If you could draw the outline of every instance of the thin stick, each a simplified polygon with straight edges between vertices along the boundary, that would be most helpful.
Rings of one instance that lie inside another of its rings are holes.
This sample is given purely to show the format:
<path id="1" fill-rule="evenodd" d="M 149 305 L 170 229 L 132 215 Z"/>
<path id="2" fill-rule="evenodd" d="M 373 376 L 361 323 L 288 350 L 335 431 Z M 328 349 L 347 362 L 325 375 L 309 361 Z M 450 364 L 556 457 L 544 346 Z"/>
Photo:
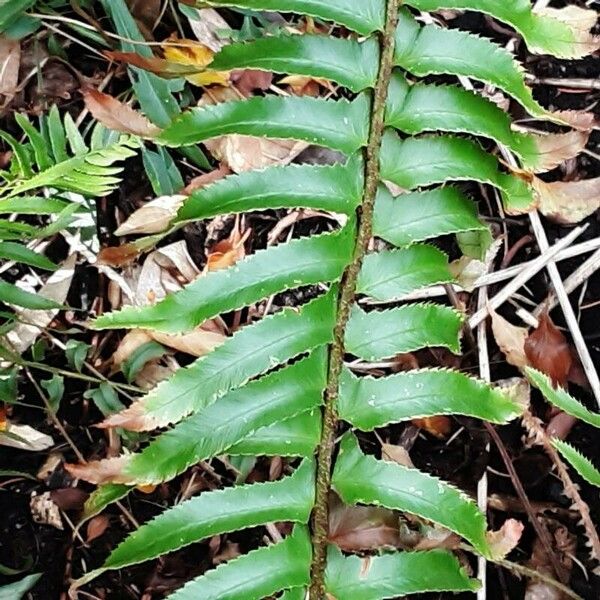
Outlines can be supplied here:
<path id="1" fill-rule="evenodd" d="M 470 327 L 474 328 L 487 318 L 489 311 L 489 307 L 496 309 L 506 301 L 520 288 L 552 260 L 560 250 L 571 244 L 577 237 L 583 233 L 587 226 L 581 226 L 576 228 L 569 234 L 551 247 L 540 248 L 542 254 L 531 262 L 527 268 L 523 270 L 508 284 L 490 300 L 486 306 L 476 312 L 468 321 Z"/>
<path id="2" fill-rule="evenodd" d="M 477 328 L 477 345 L 478 349 L 480 378 L 487 382 L 491 382 L 491 377 L 487 339 L 486 321 L 482 321 Z M 478 600 L 487 600 L 487 561 L 485 557 L 478 555 L 478 569 L 477 573 L 481 586 L 477 593 Z M 487 514 L 488 494 L 488 482 L 487 471 L 485 471 L 478 483 L 477 490 L 477 500 L 479 508 L 483 514 Z M 483 286 L 479 291 L 478 300 L 478 309 L 482 309 L 486 305 L 488 298 L 487 287 Z M 486 445 L 486 451 L 489 456 L 490 446 L 489 441 Z"/>
<path id="3" fill-rule="evenodd" d="M 331 469 L 337 423 L 336 405 L 339 392 L 339 380 L 343 364 L 345 331 L 355 296 L 359 272 L 372 235 L 372 222 L 375 199 L 380 177 L 379 163 L 384 124 L 384 116 L 389 84 L 391 78 L 400 0 L 388 0 L 387 4 L 385 29 L 380 40 L 381 56 L 378 77 L 374 92 L 371 119 L 371 128 L 366 154 L 364 193 L 358 216 L 358 233 L 352 261 L 345 271 L 340 288 L 337 318 L 330 353 L 330 362 L 325 397 L 322 432 L 318 453 L 315 507 L 313 513 L 313 558 L 311 572 L 310 600 L 322 600 L 326 597 L 325 584 L 325 573 L 328 530 L 328 498 L 331 485 Z"/>
<path id="4" fill-rule="evenodd" d="M 576 269 L 564 282 L 564 287 L 567 294 L 570 294 L 591 277 L 600 267 L 600 250 L 598 250 Z M 537 319 L 546 308 L 550 312 L 559 302 L 558 297 L 554 291 L 551 291 L 543 302 L 538 305 L 532 313 Z"/>
<path id="5" fill-rule="evenodd" d="M 528 498 L 510 457 L 506 448 L 494 426 L 487 422 L 484 422 L 486 428 L 493 440 L 501 456 L 519 498 L 525 509 L 529 519 L 537 535 L 540 540 L 556 574 L 563 583 L 567 582 L 568 578 L 563 566 L 553 552 L 550 538 L 548 532 L 539 520 Z"/>
<path id="6" fill-rule="evenodd" d="M 547 269 L 562 310 L 574 344 L 576 348 L 584 370 L 597 403 L 600 408 L 600 380 L 588 348 L 582 334 L 574 311 L 571 305 L 556 264 L 552 262 L 547 264 Z M 529 213 L 531 224 L 540 249 L 545 254 L 548 250 L 549 246 L 546 234 L 537 212 Z"/>

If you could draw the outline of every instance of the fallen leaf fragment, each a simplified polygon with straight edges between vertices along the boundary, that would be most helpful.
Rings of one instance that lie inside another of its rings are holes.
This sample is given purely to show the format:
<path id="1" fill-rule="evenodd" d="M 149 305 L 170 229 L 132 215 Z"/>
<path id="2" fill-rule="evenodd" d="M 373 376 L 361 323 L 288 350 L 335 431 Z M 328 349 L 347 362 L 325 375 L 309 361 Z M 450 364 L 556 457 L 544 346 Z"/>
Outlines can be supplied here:
<path id="1" fill-rule="evenodd" d="M 426 417 L 418 419 L 412 419 L 412 424 L 426 431 L 430 434 L 439 439 L 444 439 L 449 435 L 452 429 L 452 422 L 450 418 L 446 416 L 440 415 L 441 416 Z"/>
<path id="2" fill-rule="evenodd" d="M 129 216 L 126 221 L 117 228 L 114 233 L 117 236 L 121 236 L 135 234 L 149 234 L 160 233 L 167 229 L 185 200 L 186 196 L 182 195 L 174 195 L 170 196 L 162 196 L 148 202 Z"/>
<path id="3" fill-rule="evenodd" d="M 344 551 L 351 552 L 365 550 L 372 550 L 384 547 L 397 547 L 399 543 L 399 527 L 398 516 L 392 511 L 384 508 L 372 506 L 345 506 L 334 494 L 331 501 L 329 517 L 329 530 L 328 539 Z"/>
<path id="4" fill-rule="evenodd" d="M 182 191 L 183 194 L 188 195 L 192 194 L 195 191 L 207 186 L 231 174 L 231 171 L 227 165 L 220 165 L 220 167 L 208 173 L 193 178 Z"/>
<path id="5" fill-rule="evenodd" d="M 550 377 L 554 385 L 566 386 L 572 362 L 571 350 L 565 337 L 555 325 L 546 311 L 539 316 L 539 326 L 527 338 L 524 345 L 525 353 L 530 366 L 544 373 Z"/>
<path id="6" fill-rule="evenodd" d="M 51 492 L 47 491 L 38 496 L 36 492 L 32 493 L 30 500 L 30 506 L 32 518 L 34 522 L 54 527 L 60 530 L 64 530 L 59 508 L 51 499 Z"/>
<path id="7" fill-rule="evenodd" d="M 93 88 L 89 88 L 83 91 L 84 100 L 86 107 L 90 112 L 94 118 L 108 128 L 121 132 L 135 135 L 145 138 L 151 138 L 155 136 L 159 133 L 160 129 L 152 124 L 145 116 L 113 97 Z"/>
<path id="8" fill-rule="evenodd" d="M 220 36 L 218 32 L 229 30 L 229 25 L 225 19 L 214 9 L 208 7 L 203 9 L 195 9 L 196 14 L 194 18 L 188 17 L 191 28 L 198 41 L 202 43 L 217 53 L 223 46 L 227 45 L 227 41 Z"/>
<path id="9" fill-rule="evenodd" d="M 74 478 L 83 480 L 98 485 L 111 482 L 116 483 L 127 483 L 122 475 L 123 469 L 129 460 L 127 456 L 120 456 L 118 457 L 95 461 L 91 461 L 84 464 L 65 464 L 65 468 Z"/>
<path id="10" fill-rule="evenodd" d="M 0 95 L 11 95 L 15 93 L 18 82 L 19 70 L 21 59 L 21 51 L 20 42 L 7 36 L 0 36 Z"/>
<path id="11" fill-rule="evenodd" d="M 505 356 L 508 363 L 519 368 L 527 366 L 529 363 L 525 351 L 525 342 L 528 336 L 528 329 L 513 325 L 505 319 L 489 306 L 488 308 L 492 321 L 492 330 L 496 343 Z"/>
<path id="12" fill-rule="evenodd" d="M 414 467 L 408 451 L 403 446 L 386 443 L 382 443 L 382 459 L 388 461 L 396 463 L 410 468 Z"/>
<path id="13" fill-rule="evenodd" d="M 229 72 L 216 71 L 207 69 L 214 57 L 214 52 L 207 46 L 194 40 L 169 38 L 168 42 L 178 44 L 177 46 L 169 45 L 163 45 L 164 58 L 171 62 L 180 65 L 186 65 L 193 68 L 195 71 L 184 76 L 190 83 L 201 86 L 215 85 L 228 85 L 230 78 Z"/>
<path id="14" fill-rule="evenodd" d="M 533 186 L 539 201 L 539 209 L 544 216 L 557 223 L 568 225 L 578 223 L 594 213 L 600 206 L 600 177 L 573 182 L 557 182 L 547 183 L 535 177 L 533 181 Z"/>
<path id="15" fill-rule="evenodd" d="M 517 545 L 520 539 L 524 529 L 523 523 L 514 519 L 508 519 L 498 531 L 488 532 L 486 537 L 490 548 L 491 554 L 494 560 L 498 560 L 503 558 L 509 554 Z"/>
<path id="16" fill-rule="evenodd" d="M 211 250 L 207 257 L 205 271 L 214 271 L 232 266 L 238 261 L 245 257 L 245 251 L 244 244 L 252 230 L 248 229 L 242 234 L 236 226 L 231 234 L 227 239 L 217 243 Z"/>
<path id="17" fill-rule="evenodd" d="M 571 110 L 566 110 L 562 111 L 556 111 L 551 114 L 554 118 L 571 127 L 580 131 L 591 131 L 592 129 L 596 129 L 600 127 L 600 122 L 594 113 L 590 112 Z"/>
<path id="18" fill-rule="evenodd" d="M 5 446 L 23 450 L 34 451 L 42 451 L 54 446 L 54 441 L 52 437 L 37 430 L 27 425 L 6 423 L 4 433 L 0 432 L 0 446 Z"/>
<path id="19" fill-rule="evenodd" d="M 108 516 L 104 515 L 98 515 L 94 517 L 88 522 L 86 532 L 86 542 L 90 542 L 104 534 L 110 523 Z"/>

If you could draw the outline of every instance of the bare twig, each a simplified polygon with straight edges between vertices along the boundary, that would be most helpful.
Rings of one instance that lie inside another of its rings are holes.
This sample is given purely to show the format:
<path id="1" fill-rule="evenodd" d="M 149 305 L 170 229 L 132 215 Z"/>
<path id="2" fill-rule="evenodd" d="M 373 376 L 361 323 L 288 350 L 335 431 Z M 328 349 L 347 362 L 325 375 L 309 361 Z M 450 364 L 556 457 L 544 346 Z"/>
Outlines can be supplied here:
<path id="1" fill-rule="evenodd" d="M 544 267 L 550 263 L 559 251 L 572 243 L 585 230 L 587 226 L 582 226 L 576 228 L 569 234 L 551 247 L 540 248 L 542 252 L 540 256 L 530 262 L 528 267 L 520 272 L 515 278 L 493 297 L 489 300 L 488 304 L 474 314 L 469 320 L 469 325 L 472 329 L 488 317 L 489 307 L 495 309 L 502 305 L 509 298 L 532 277 L 536 274 Z"/>
<path id="2" fill-rule="evenodd" d="M 565 583 L 569 580 L 564 568 L 553 551 L 551 541 L 547 530 L 539 520 L 528 498 L 510 457 L 506 448 L 499 435 L 492 424 L 484 422 L 486 428 L 493 440 L 501 456 L 517 494 L 540 541 L 554 570 L 561 582 Z"/>
<path id="3" fill-rule="evenodd" d="M 600 250 L 598 250 L 583 263 L 570 275 L 566 279 L 563 284 L 567 294 L 571 293 L 590 278 L 593 273 L 600 269 Z M 550 312 L 559 302 L 556 293 L 552 290 L 543 302 L 538 305 L 532 313 L 536 318 L 540 316 L 542 312 L 546 309 Z"/>
<path id="4" fill-rule="evenodd" d="M 582 334 L 574 311 L 571 305 L 557 267 L 555 263 L 552 262 L 547 264 L 547 269 L 556 294 L 559 301 L 569 330 L 591 388 L 599 407 L 600 405 L 600 380 L 588 348 Z M 548 251 L 549 247 L 548 241 L 537 211 L 529 214 L 533 230 L 536 237 L 540 251 L 544 253 Z"/>

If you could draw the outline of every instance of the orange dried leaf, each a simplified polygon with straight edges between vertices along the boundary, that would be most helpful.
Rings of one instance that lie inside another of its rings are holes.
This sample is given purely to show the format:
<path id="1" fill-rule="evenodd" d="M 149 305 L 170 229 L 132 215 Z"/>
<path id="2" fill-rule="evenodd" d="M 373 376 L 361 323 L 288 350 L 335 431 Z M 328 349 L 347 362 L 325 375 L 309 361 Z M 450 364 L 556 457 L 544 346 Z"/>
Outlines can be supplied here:
<path id="1" fill-rule="evenodd" d="M 446 416 L 441 415 L 439 416 L 427 417 L 411 420 L 412 424 L 426 431 L 437 438 L 442 439 L 447 437 L 450 433 L 452 429 L 452 422 L 450 418 Z"/>
<path id="2" fill-rule="evenodd" d="M 128 244 L 130 243 L 115 247 L 109 247 L 101 249 L 96 260 L 98 264 L 116 267 L 120 267 L 130 263 L 139 255 L 140 251 L 134 244 Z"/>
<path id="3" fill-rule="evenodd" d="M 94 89 L 89 88 L 83 91 L 84 100 L 86 107 L 90 112 L 92 116 L 108 128 L 121 132 L 135 135 L 146 138 L 150 138 L 155 136 L 159 133 L 160 129 L 155 126 L 144 116 L 127 105 L 109 95 Z"/>
<path id="4" fill-rule="evenodd" d="M 229 238 L 217 243 L 213 248 L 207 257 L 207 261 L 205 271 L 213 271 L 229 267 L 245 257 L 245 252 L 244 243 L 248 237 L 251 231 L 250 229 L 246 230 L 243 235 L 235 228 Z"/>
<path id="5" fill-rule="evenodd" d="M 525 339 L 525 353 L 530 365 L 550 377 L 554 385 L 566 386 L 572 362 L 572 355 L 568 342 L 560 330 L 555 326 L 547 312 L 539 317 L 539 326 Z"/>

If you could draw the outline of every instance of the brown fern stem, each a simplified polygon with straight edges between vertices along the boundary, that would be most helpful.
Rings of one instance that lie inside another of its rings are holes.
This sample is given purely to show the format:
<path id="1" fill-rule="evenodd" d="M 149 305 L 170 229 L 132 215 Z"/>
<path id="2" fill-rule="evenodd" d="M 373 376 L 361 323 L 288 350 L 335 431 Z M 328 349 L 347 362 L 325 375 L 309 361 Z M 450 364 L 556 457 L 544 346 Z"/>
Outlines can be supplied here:
<path id="1" fill-rule="evenodd" d="M 357 240 L 352 260 L 343 275 L 338 302 L 338 313 L 330 355 L 330 362 L 326 389 L 321 440 L 318 453 L 317 466 L 316 498 L 313 514 L 313 556 L 310 593 L 310 600 L 324 600 L 326 596 L 324 580 L 328 531 L 328 498 L 331 485 L 331 469 L 338 418 L 336 408 L 339 386 L 339 381 L 344 355 L 344 335 L 355 296 L 358 276 L 372 235 L 372 222 L 375 199 L 380 178 L 379 157 L 384 125 L 385 108 L 393 64 L 398 13 L 401 0 L 388 0 L 385 29 L 380 38 L 381 54 L 379 72 L 374 94 L 371 117 L 371 127 L 369 141 L 366 151 L 365 174 L 365 184 L 363 200 L 358 210 L 358 227 Z"/>

